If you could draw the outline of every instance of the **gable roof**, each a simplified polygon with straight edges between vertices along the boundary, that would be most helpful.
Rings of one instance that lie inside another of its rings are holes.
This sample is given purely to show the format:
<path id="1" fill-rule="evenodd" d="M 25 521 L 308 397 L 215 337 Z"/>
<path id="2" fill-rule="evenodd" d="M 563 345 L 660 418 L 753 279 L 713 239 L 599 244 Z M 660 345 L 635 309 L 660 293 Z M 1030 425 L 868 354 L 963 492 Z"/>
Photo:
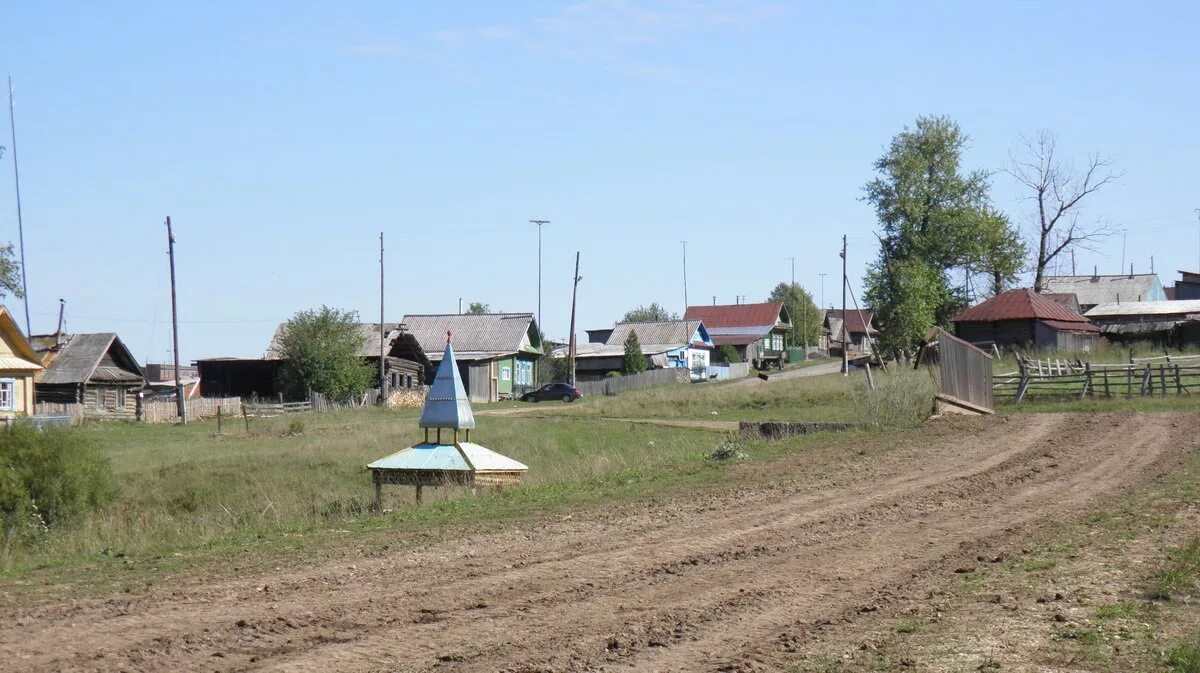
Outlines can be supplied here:
<path id="1" fill-rule="evenodd" d="M 1003 292 L 963 311 L 955 317 L 954 322 L 994 322 L 1008 320 L 1033 319 L 1047 321 L 1055 328 L 1094 332 L 1100 330 L 1077 312 L 1028 288 L 1022 288 Z"/>
<path id="2" fill-rule="evenodd" d="M 763 302 L 765 303 L 703 306 L 689 306 L 685 313 L 685 320 L 702 320 L 711 335 L 733 328 L 764 328 L 764 332 L 778 325 L 791 326 L 790 319 L 783 304 L 779 302 Z"/>
<path id="3" fill-rule="evenodd" d="M 1156 274 L 1141 274 L 1131 275 L 1116 275 L 1050 276 L 1045 279 L 1045 291 L 1049 293 L 1074 293 L 1080 305 L 1089 306 L 1105 303 L 1165 300 L 1166 296 L 1160 280 Z"/>
<path id="4" fill-rule="evenodd" d="M 1128 302 L 1101 304 L 1094 307 L 1085 313 L 1089 317 L 1156 315 L 1161 316 L 1185 316 L 1195 314 L 1200 314 L 1200 300 L 1172 300 L 1168 301 L 1156 301 Z"/>
<path id="5" fill-rule="evenodd" d="M 30 342 L 25 336 L 11 313 L 6 306 L 0 305 L 0 331 L 6 336 L 6 340 L 10 345 L 13 352 L 13 357 L 0 357 L 0 369 L 9 371 L 18 370 L 29 370 L 34 371 L 43 369 L 41 359 Z"/>
<path id="6" fill-rule="evenodd" d="M 825 315 L 827 320 L 833 319 L 838 322 L 836 333 L 840 334 L 842 327 L 841 322 L 845 319 L 847 331 L 852 334 L 858 333 L 875 334 L 879 332 L 873 325 L 874 317 L 873 312 L 869 310 L 849 309 L 844 312 L 840 309 L 827 309 Z"/>
<path id="7" fill-rule="evenodd" d="M 36 382 L 43 385 L 97 383 L 116 383 L 139 384 L 144 381 L 144 373 L 135 358 L 115 333 L 92 333 L 88 334 L 36 335 L 32 339 L 35 350 L 43 354 L 45 371 Z M 107 354 L 111 354 L 112 364 L 101 364 Z"/>
<path id="8" fill-rule="evenodd" d="M 672 320 L 668 321 L 628 322 L 616 323 L 605 343 L 609 345 L 623 345 L 631 332 L 636 332 L 639 342 L 645 344 L 676 345 L 691 345 L 693 336 L 699 331 L 701 339 L 698 345 L 704 345 L 703 340 L 708 335 L 701 320 Z"/>
<path id="9" fill-rule="evenodd" d="M 356 327 L 361 339 L 357 355 L 362 358 L 379 357 L 380 353 L 380 323 L 358 323 Z M 279 324 L 273 335 L 265 354 L 265 359 L 278 359 L 282 357 L 282 338 L 287 326 L 287 322 Z M 385 337 L 385 350 L 390 350 L 397 335 L 399 326 L 397 323 L 384 323 Z"/>
<path id="10" fill-rule="evenodd" d="M 493 314 L 417 314 L 404 316 L 402 323 L 406 330 L 413 335 L 431 360 L 441 360 L 447 332 L 452 332 L 457 360 L 468 360 L 524 352 L 541 353 L 541 346 L 535 322 L 532 313 L 497 313 Z"/>

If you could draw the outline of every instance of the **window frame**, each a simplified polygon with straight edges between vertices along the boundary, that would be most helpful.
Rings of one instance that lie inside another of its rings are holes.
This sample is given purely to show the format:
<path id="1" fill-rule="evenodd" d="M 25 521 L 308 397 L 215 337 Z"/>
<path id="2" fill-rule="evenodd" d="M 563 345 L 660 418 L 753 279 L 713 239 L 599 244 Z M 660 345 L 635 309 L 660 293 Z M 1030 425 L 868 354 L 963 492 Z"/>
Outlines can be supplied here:
<path id="1" fill-rule="evenodd" d="M 12 377 L 4 377 L 0 379 L 0 411 L 16 411 L 16 379 Z M 7 392 L 8 400 L 7 404 L 4 404 L 3 397 L 5 392 Z"/>

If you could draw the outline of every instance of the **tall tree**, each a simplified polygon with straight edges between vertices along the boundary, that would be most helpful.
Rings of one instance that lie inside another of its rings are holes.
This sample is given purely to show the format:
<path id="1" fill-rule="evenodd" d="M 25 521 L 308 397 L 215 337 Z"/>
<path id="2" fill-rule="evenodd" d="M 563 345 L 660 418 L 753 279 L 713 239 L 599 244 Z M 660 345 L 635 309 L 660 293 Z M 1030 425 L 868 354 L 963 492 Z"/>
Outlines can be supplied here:
<path id="1" fill-rule="evenodd" d="M 653 301 L 649 306 L 639 306 L 635 309 L 628 311 L 623 318 L 622 322 L 650 322 L 674 320 L 679 320 L 679 314 L 669 312 L 663 307 Z"/>
<path id="2" fill-rule="evenodd" d="M 373 368 L 364 362 L 359 354 L 363 344 L 363 336 L 359 329 L 357 313 L 323 306 L 319 309 L 299 312 L 282 327 L 278 342 L 279 357 L 282 361 L 280 381 L 286 393 L 293 399 L 306 397 L 309 391 L 318 392 L 335 399 L 343 399 L 362 394 L 371 384 L 375 375 Z"/>
<path id="3" fill-rule="evenodd" d="M 482 315 L 491 313 L 490 305 L 480 302 L 470 302 L 466 311 L 466 315 Z"/>
<path id="4" fill-rule="evenodd" d="M 1021 265 L 1021 250 L 998 242 L 1018 240 L 1005 218 L 997 216 L 988 199 L 988 174 L 980 170 L 964 172 L 961 157 L 969 138 L 956 123 L 945 117 L 919 117 L 914 128 L 901 130 L 874 165 L 878 175 L 864 186 L 864 199 L 873 205 L 882 228 L 879 255 L 867 274 L 865 301 L 879 312 L 882 330 L 881 346 L 893 352 L 914 347 L 922 335 L 935 324 L 946 324 L 967 301 L 965 286 L 952 284 L 951 277 L 964 277 L 984 269 L 997 271 L 1002 281 L 1015 275 L 1010 269 Z"/>
<path id="5" fill-rule="evenodd" d="M 987 293 L 993 296 L 1006 290 L 1016 281 L 1024 266 L 1028 255 L 1028 247 L 1018 231 L 1009 225 L 1007 216 L 988 206 L 982 216 L 993 221 L 985 223 L 980 234 L 980 266 L 973 270 L 983 275 Z"/>
<path id="6" fill-rule="evenodd" d="M 24 297 L 21 281 L 21 267 L 16 255 L 12 243 L 0 247 L 0 298 L 9 295 L 19 299 Z"/>
<path id="7" fill-rule="evenodd" d="M 823 314 L 815 304 L 810 293 L 799 285 L 781 282 L 769 294 L 767 301 L 783 303 L 791 317 L 793 327 L 791 343 L 796 345 L 818 343 L 823 321 Z"/>
<path id="8" fill-rule="evenodd" d="M 624 343 L 624 350 L 623 365 L 622 369 L 624 374 L 636 374 L 645 371 L 647 367 L 646 359 L 641 349 L 639 340 L 635 331 L 631 330 L 627 338 Z"/>
<path id="9" fill-rule="evenodd" d="M 1077 170 L 1069 164 L 1063 163 L 1057 155 L 1056 138 L 1049 131 L 1040 131 L 1031 139 L 1023 139 L 1023 150 L 1012 154 L 1007 172 L 1030 192 L 1028 198 L 1034 205 L 1033 226 L 1038 245 L 1035 267 L 1034 290 L 1044 291 L 1046 270 L 1056 258 L 1074 248 L 1089 249 L 1096 243 L 1115 232 L 1102 223 L 1080 223 L 1084 200 L 1121 175 L 1113 172 L 1111 161 L 1094 154 L 1089 156 L 1084 170 Z"/>

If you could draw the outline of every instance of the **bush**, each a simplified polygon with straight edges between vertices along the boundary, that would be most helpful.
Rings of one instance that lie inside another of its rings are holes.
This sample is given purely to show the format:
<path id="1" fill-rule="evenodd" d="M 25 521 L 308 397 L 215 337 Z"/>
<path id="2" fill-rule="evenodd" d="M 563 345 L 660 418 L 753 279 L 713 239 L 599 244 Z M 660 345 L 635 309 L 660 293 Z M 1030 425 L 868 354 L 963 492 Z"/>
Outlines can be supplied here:
<path id="1" fill-rule="evenodd" d="M 876 389 L 871 390 L 864 374 L 859 376 L 854 395 L 857 414 L 864 424 L 878 428 L 901 427 L 911 427 L 919 424 L 929 417 L 932 410 L 935 391 L 932 380 L 927 373 L 903 369 L 896 367 L 889 373 L 873 370 Z"/>
<path id="2" fill-rule="evenodd" d="M 69 430 L 48 430 L 40 432 L 28 427 L 16 427 L 0 432 L 0 518 L 5 556 L 12 545 L 30 542 L 52 529 L 66 526 L 86 513 L 100 509 L 112 500 L 114 494 L 111 467 L 80 434 Z"/>
<path id="3" fill-rule="evenodd" d="M 741 359 L 735 347 L 729 344 L 724 344 L 717 349 L 721 361 L 732 364 L 741 362 Z"/>
<path id="4" fill-rule="evenodd" d="M 745 453 L 740 444 L 733 441 L 726 441 L 719 445 L 707 456 L 709 460 L 721 461 L 738 460 L 744 460 L 750 457 Z"/>
<path id="5" fill-rule="evenodd" d="M 622 376 L 621 372 L 615 370 L 607 372 L 606 377 L 609 378 L 619 378 Z"/>

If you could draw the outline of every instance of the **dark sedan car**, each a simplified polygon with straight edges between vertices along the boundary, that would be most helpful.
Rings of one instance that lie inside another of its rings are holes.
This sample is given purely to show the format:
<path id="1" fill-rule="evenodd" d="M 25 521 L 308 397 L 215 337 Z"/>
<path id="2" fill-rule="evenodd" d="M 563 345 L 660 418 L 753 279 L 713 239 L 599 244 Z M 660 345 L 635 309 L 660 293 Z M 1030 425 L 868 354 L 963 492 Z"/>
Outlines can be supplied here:
<path id="1" fill-rule="evenodd" d="M 521 395 L 519 399 L 526 402 L 538 402 L 548 400 L 560 400 L 564 402 L 572 402 L 582 396 L 581 392 L 576 388 L 566 383 L 550 383 L 539 388 Z"/>

